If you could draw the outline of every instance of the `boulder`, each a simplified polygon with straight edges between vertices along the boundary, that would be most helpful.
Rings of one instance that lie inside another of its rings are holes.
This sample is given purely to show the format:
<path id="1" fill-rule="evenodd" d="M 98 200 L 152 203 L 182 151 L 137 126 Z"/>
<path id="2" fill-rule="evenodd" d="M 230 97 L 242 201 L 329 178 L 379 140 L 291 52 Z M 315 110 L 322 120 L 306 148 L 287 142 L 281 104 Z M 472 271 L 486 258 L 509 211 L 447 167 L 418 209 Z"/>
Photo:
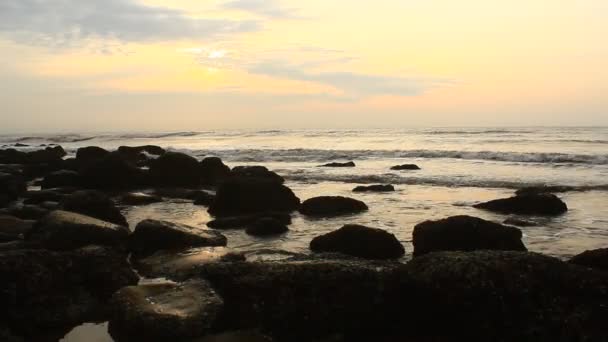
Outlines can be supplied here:
<path id="1" fill-rule="evenodd" d="M 364 202 L 351 198 L 339 196 L 323 196 L 311 198 L 303 202 L 300 208 L 300 213 L 307 216 L 320 217 L 328 217 L 358 213 L 369 210 L 367 206 Z"/>
<path id="2" fill-rule="evenodd" d="M 290 212 L 295 210 L 300 206 L 300 201 L 290 189 L 276 181 L 268 180 L 245 178 L 247 179 L 232 179 L 225 182 L 218 188 L 215 199 L 209 208 L 208 212 L 213 215 L 221 217 L 230 216 L 239 216 L 273 211 L 278 212 Z"/>
<path id="3" fill-rule="evenodd" d="M 83 190 L 81 191 L 77 191 L 65 197 L 62 202 L 63 209 L 67 211 L 78 213 L 105 221 L 124 226 L 129 226 L 125 217 L 124 217 L 111 199 L 103 193 L 95 190 Z"/>
<path id="4" fill-rule="evenodd" d="M 559 215 L 565 213 L 568 209 L 566 204 L 561 199 L 554 195 L 541 193 L 542 194 L 535 194 L 521 195 L 503 199 L 499 199 L 474 205 L 475 208 L 487 210 L 495 212 L 510 214 L 533 215 L 545 215 L 549 216 L 554 215 Z"/>
<path id="5" fill-rule="evenodd" d="M 150 176 L 154 184 L 163 186 L 192 187 L 197 187 L 201 185 L 201 174 L 198 161 L 193 157 L 182 153 L 174 152 L 167 152 L 151 163 L 150 168 Z"/>
<path id="6" fill-rule="evenodd" d="M 194 199 L 194 200 L 193 204 L 197 205 L 206 206 L 210 206 L 213 202 L 215 199 L 215 195 L 204 191 L 199 191 Z"/>
<path id="7" fill-rule="evenodd" d="M 23 220 L 13 216 L 5 215 L 0 215 L 0 242 L 4 242 L 18 240 L 23 238 L 23 235 L 27 233 L 32 228 L 35 221 L 29 220 Z"/>
<path id="8" fill-rule="evenodd" d="M 228 243 L 226 237 L 216 231 L 198 228 L 186 225 L 164 221 L 150 220 L 144 220 L 137 225 L 133 233 L 130 237 L 129 246 L 132 253 L 139 258 L 147 256 L 161 250 L 181 250 L 193 247 L 224 246 Z"/>
<path id="9" fill-rule="evenodd" d="M 55 146 L 53 147 L 46 147 L 45 149 L 33 151 L 25 153 L 23 164 L 34 164 L 53 163 L 60 162 L 65 155 L 67 154 L 61 146 Z"/>
<path id="10" fill-rule="evenodd" d="M 252 223 L 246 228 L 246 232 L 248 235 L 259 236 L 266 236 L 282 234 L 289 230 L 287 226 L 279 220 L 269 217 L 264 217 L 266 218 L 261 218 Z"/>
<path id="11" fill-rule="evenodd" d="M 22 196 L 26 198 L 22 203 L 27 204 L 35 205 L 50 201 L 55 202 L 59 202 L 65 197 L 64 193 L 58 190 L 54 189 L 44 189 L 46 190 L 34 191 L 28 191 Z"/>
<path id="12" fill-rule="evenodd" d="M 122 156 L 116 153 L 110 153 L 103 158 L 93 161 L 81 170 L 81 176 L 84 186 L 94 189 L 101 189 L 105 190 L 114 189 L 130 189 L 139 187 L 147 183 L 146 174 L 134 165 L 125 160 Z"/>
<path id="13" fill-rule="evenodd" d="M 284 178 L 274 172 L 269 170 L 263 166 L 236 166 L 231 170 L 230 177 L 234 179 L 244 180 L 248 179 L 273 181 L 282 184 L 284 183 Z"/>
<path id="14" fill-rule="evenodd" d="M 356 187 L 351 191 L 356 192 L 391 192 L 395 191 L 395 189 L 393 185 L 387 184 L 389 185 L 378 185 L 362 186 L 358 186 Z"/>
<path id="15" fill-rule="evenodd" d="M 14 200 L 23 194 L 27 190 L 27 186 L 25 180 L 22 176 L 18 175 L 14 175 L 5 173 L 0 173 L 0 193 L 6 196 L 10 200 Z"/>
<path id="16" fill-rule="evenodd" d="M 352 161 L 348 161 L 350 162 L 339 163 L 341 162 L 334 162 L 321 165 L 321 167 L 354 167 L 357 165 Z"/>
<path id="17" fill-rule="evenodd" d="M 80 166 L 86 166 L 92 163 L 97 162 L 105 158 L 110 155 L 110 152 L 102 148 L 95 146 L 90 146 L 84 147 L 78 149 L 76 153 L 76 163 Z"/>
<path id="18" fill-rule="evenodd" d="M 156 195 L 152 195 L 144 193 L 138 192 L 131 192 L 125 194 L 121 196 L 119 200 L 121 204 L 128 205 L 137 206 L 142 205 L 146 205 L 161 202 L 163 201 L 161 197 Z"/>
<path id="19" fill-rule="evenodd" d="M 141 146 L 133 146 L 135 147 L 127 146 L 120 146 L 117 152 L 129 155 L 137 155 L 141 153 L 145 153 L 158 156 L 165 154 L 166 150 L 161 147 L 154 145 L 145 145 Z"/>
<path id="20" fill-rule="evenodd" d="M 49 214 L 37 222 L 32 229 L 25 234 L 25 239 L 27 242 L 36 243 L 47 249 L 54 250 L 70 250 L 89 245 L 98 245 L 115 247 L 119 248 L 126 244 L 129 233 L 128 229 L 123 226 L 118 225 L 75 213 L 64 211 L 54 211 Z"/>
<path id="21" fill-rule="evenodd" d="M 203 159 L 200 163 L 200 167 L 203 184 L 208 185 L 216 185 L 223 181 L 230 176 L 231 169 L 223 163 L 221 159 L 217 157 L 208 157 Z"/>
<path id="22" fill-rule="evenodd" d="M 574 256 L 569 260 L 570 263 L 591 268 L 603 271 L 608 271 L 608 248 L 601 249 L 589 250 Z"/>
<path id="23" fill-rule="evenodd" d="M 397 171 L 406 170 L 420 170 L 420 167 L 414 164 L 404 164 L 400 165 L 397 165 L 390 168 L 392 170 L 399 170 Z"/>
<path id="24" fill-rule="evenodd" d="M 82 182 L 80 178 L 80 174 L 78 172 L 70 170 L 59 170 L 46 175 L 42 181 L 41 186 L 42 189 L 47 189 L 61 187 L 77 187 L 82 185 Z"/>
<path id="25" fill-rule="evenodd" d="M 5 209 L 1 213 L 17 217 L 24 220 L 37 220 L 43 217 L 49 213 L 49 210 L 40 206 L 36 205 L 24 205 L 16 204 L 18 205 L 13 205 Z"/>
<path id="26" fill-rule="evenodd" d="M 112 298 L 112 304 L 113 310 L 110 322 L 110 332 L 114 335 L 130 335 L 140 340 L 182 340 L 189 338 L 203 336 L 214 328 L 224 305 L 223 300 L 216 293 L 208 283 L 203 280 L 191 280 L 180 284 L 169 282 L 126 287 L 116 292 Z"/>
<path id="27" fill-rule="evenodd" d="M 288 225 L 291 224 L 291 215 L 287 213 L 275 212 L 267 212 L 253 215 L 239 216 L 227 217 L 223 217 L 215 219 L 207 223 L 207 226 L 214 229 L 234 229 L 245 228 L 250 225 L 261 219 L 266 218 L 271 218 L 278 221 L 284 225 Z"/>
<path id="28" fill-rule="evenodd" d="M 413 233 L 414 256 L 419 256 L 427 253 L 439 251 L 463 251 L 486 250 L 505 250 L 526 251 L 526 248 L 521 240 L 522 236 L 522 232 L 517 228 L 500 224 L 474 217 L 464 216 L 455 216 L 435 221 L 425 221 L 415 226 Z"/>
<path id="29" fill-rule="evenodd" d="M 403 246 L 394 235 L 385 230 L 350 224 L 352 225 L 346 225 L 337 230 L 314 238 L 310 244 L 310 249 L 315 252 L 336 252 L 367 259 L 389 259 L 402 257 L 406 252 Z"/>

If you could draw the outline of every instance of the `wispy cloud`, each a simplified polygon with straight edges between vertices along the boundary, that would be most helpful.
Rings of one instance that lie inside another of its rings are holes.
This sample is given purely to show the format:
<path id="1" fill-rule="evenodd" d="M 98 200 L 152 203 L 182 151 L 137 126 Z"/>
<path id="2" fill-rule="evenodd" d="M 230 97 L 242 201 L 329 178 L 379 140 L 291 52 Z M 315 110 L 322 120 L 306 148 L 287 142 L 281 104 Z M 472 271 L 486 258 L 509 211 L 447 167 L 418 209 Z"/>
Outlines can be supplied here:
<path id="1" fill-rule="evenodd" d="M 148 6 L 134 0 L 24 0 L 1 0 L 0 5 L 0 34 L 21 42 L 27 41 L 51 45 L 67 45 L 76 41 L 99 38 L 130 42 L 176 40 L 188 38 L 201 39 L 213 37 L 224 34 L 256 30 L 259 26 L 257 21 L 247 20 L 212 19 L 193 17 L 182 11 L 164 7 Z"/>
<path id="2" fill-rule="evenodd" d="M 288 19 L 295 19 L 300 17 L 296 14 L 296 10 L 292 8 L 288 8 L 281 6 L 276 0 L 234 0 L 226 2 L 221 6 L 225 9 L 237 10 L 248 12 L 258 15 L 271 18 Z"/>

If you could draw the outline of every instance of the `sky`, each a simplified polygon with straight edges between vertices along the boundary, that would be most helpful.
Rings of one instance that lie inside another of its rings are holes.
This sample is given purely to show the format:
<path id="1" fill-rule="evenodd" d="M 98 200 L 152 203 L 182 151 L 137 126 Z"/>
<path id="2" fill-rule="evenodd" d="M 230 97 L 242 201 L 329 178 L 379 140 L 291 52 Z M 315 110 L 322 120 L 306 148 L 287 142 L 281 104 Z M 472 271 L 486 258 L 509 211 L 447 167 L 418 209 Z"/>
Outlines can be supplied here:
<path id="1" fill-rule="evenodd" d="M 153 131 L 266 128 L 400 128 L 424 126 L 465 126 L 608 125 L 608 0 L 379 0 L 371 1 L 349 0 L 171 0 L 0 0 L 0 133 L 34 132 Z"/>

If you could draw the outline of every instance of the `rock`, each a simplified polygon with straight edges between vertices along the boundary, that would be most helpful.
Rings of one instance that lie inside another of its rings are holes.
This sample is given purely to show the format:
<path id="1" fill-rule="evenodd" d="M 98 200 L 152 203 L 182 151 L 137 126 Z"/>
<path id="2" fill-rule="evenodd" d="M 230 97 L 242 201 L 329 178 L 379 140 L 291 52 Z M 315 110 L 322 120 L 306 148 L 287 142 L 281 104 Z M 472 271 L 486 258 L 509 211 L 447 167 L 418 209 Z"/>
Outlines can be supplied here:
<path id="1" fill-rule="evenodd" d="M 324 217 L 328 217 L 359 213 L 368 210 L 367 205 L 363 202 L 352 198 L 337 196 L 323 196 L 311 198 L 303 202 L 300 208 L 300 213 L 307 216 Z"/>
<path id="2" fill-rule="evenodd" d="M 524 220 L 516 218 L 507 218 L 503 223 L 507 225 L 511 225 L 521 227 L 528 227 L 537 226 L 538 224 L 532 221 Z"/>
<path id="3" fill-rule="evenodd" d="M 49 214 L 37 222 L 34 226 L 25 236 L 26 241 L 40 244 L 43 248 L 54 250 L 70 250 L 89 245 L 98 245 L 115 247 L 119 248 L 126 243 L 129 233 L 128 229 L 123 226 L 117 225 L 79 214 L 65 211 L 54 211 Z"/>
<path id="4" fill-rule="evenodd" d="M 425 221 L 415 226 L 413 233 L 414 256 L 419 256 L 428 253 L 438 251 L 463 251 L 486 250 L 505 250 L 526 251 L 526 248 L 521 240 L 522 234 L 520 230 L 514 227 L 506 226 L 474 217 L 464 216 L 455 216 L 435 221 Z"/>
<path id="5" fill-rule="evenodd" d="M 353 189 L 353 192 L 391 192 L 395 191 L 395 190 L 394 186 L 389 184 L 390 185 L 378 185 L 362 186 L 358 186 Z"/>
<path id="6" fill-rule="evenodd" d="M 196 205 L 206 206 L 210 206 L 212 204 L 215 199 L 215 195 L 212 194 L 207 192 L 201 191 L 199 192 L 198 192 L 195 198 L 193 203 Z"/>
<path id="7" fill-rule="evenodd" d="M 300 206 L 300 201 L 290 189 L 274 180 L 250 179 L 234 179 L 224 182 L 217 191 L 215 200 L 209 208 L 208 212 L 213 215 L 218 217 L 246 215 L 272 211 L 277 212 L 290 212 L 296 210 Z"/>
<path id="8" fill-rule="evenodd" d="M 203 336 L 214 328 L 224 305 L 223 301 L 206 281 L 200 280 L 191 280 L 181 284 L 171 283 L 160 283 L 126 287 L 118 291 L 112 298 L 113 313 L 110 322 L 110 333 L 115 334 L 136 336 L 138 340 L 183 340 L 187 338 Z"/>
<path id="9" fill-rule="evenodd" d="M 145 205 L 161 202 L 163 201 L 161 197 L 154 195 L 147 194 L 139 192 L 134 192 L 130 193 L 127 193 L 121 196 L 119 202 L 125 205 L 130 205 L 134 206 Z"/>
<path id="10" fill-rule="evenodd" d="M 221 159 L 217 157 L 208 157 L 203 159 L 200 163 L 200 167 L 203 184 L 208 185 L 216 185 L 228 178 L 230 175 L 231 169 L 223 163 Z"/>
<path id="11" fill-rule="evenodd" d="M 46 201 L 39 204 L 39 207 L 50 211 L 59 210 L 61 209 L 61 206 L 59 202 L 50 201 Z"/>
<path id="12" fill-rule="evenodd" d="M 176 253 L 173 251 L 160 251 L 148 257 L 133 260 L 134 266 L 142 276 L 150 278 L 164 278 L 176 281 L 185 281 L 200 273 L 208 264 L 218 262 L 245 261 L 245 255 L 236 253 L 225 247 L 203 247 L 201 248 L 195 248 Z"/>
<path id="13" fill-rule="evenodd" d="M 367 259 L 389 259 L 402 257 L 405 253 L 405 249 L 395 236 L 381 229 L 371 228 L 359 225 L 346 225 L 335 231 L 314 238 L 310 244 L 310 249 L 315 252 L 336 252 Z"/>
<path id="14" fill-rule="evenodd" d="M 576 255 L 569 260 L 569 264 L 570 263 L 591 268 L 603 271 L 608 271 L 608 248 L 604 248 L 602 249 L 588 250 L 580 254 Z"/>
<path id="15" fill-rule="evenodd" d="M 35 205 L 50 201 L 54 202 L 58 202 L 62 200 L 65 196 L 65 194 L 57 190 L 53 189 L 47 189 L 39 191 L 29 191 L 22 195 L 26 198 L 23 203 L 26 204 Z"/>
<path id="16" fill-rule="evenodd" d="M 181 250 L 193 247 L 224 246 L 228 243 L 226 237 L 216 231 L 205 229 L 196 228 L 191 226 L 164 221 L 150 220 L 144 220 L 138 224 L 130 238 L 129 244 L 130 250 L 135 256 L 139 258 L 147 256 L 161 250 Z"/>
<path id="17" fill-rule="evenodd" d="M 24 157 L 23 164 L 32 164 L 55 163 L 60 162 L 65 155 L 67 154 L 61 146 L 56 146 L 52 147 L 47 147 L 42 150 L 38 150 L 26 153 Z"/>
<path id="18" fill-rule="evenodd" d="M 150 168 L 150 176 L 154 183 L 155 184 L 163 186 L 192 187 L 197 187 L 201 185 L 201 174 L 198 161 L 195 158 L 185 154 L 176 152 L 167 152 L 151 163 Z"/>
<path id="19" fill-rule="evenodd" d="M 392 170 L 420 170 L 420 167 L 414 164 L 403 164 L 401 165 L 397 165 L 390 168 Z"/>
<path id="20" fill-rule="evenodd" d="M 326 163 L 328 164 L 321 165 L 321 167 L 355 167 L 356 165 L 353 161 L 349 161 L 349 162 L 342 163 L 338 162 Z"/>
<path id="21" fill-rule="evenodd" d="M 282 234 L 288 231 L 288 227 L 279 220 L 269 217 L 265 217 L 257 220 L 251 224 L 246 228 L 246 233 L 250 235 L 257 236 L 266 236 Z"/>
<path id="22" fill-rule="evenodd" d="M 102 148 L 95 146 L 91 146 L 87 147 L 83 147 L 78 149 L 76 153 L 76 161 L 78 165 L 82 166 L 86 166 L 99 161 L 105 158 L 110 155 L 110 152 Z"/>
<path id="23" fill-rule="evenodd" d="M 6 214 L 17 217 L 24 220 L 37 220 L 43 217 L 49 213 L 49 210 L 40 206 L 34 205 L 15 205 L 8 208 L 3 212 Z"/>
<path id="24" fill-rule="evenodd" d="M 78 213 L 92 217 L 104 221 L 124 226 L 129 226 L 125 217 L 124 217 L 111 199 L 103 193 L 95 190 L 80 190 L 66 196 L 62 202 L 63 209 L 67 211 Z"/>
<path id="25" fill-rule="evenodd" d="M 142 153 L 147 153 L 153 155 L 159 156 L 165 154 L 166 150 L 158 146 L 154 145 L 145 145 L 141 146 L 136 146 L 132 147 L 128 146 L 120 146 L 117 152 L 129 155 L 136 155 Z"/>
<path id="26" fill-rule="evenodd" d="M 231 178 L 235 179 L 244 180 L 248 179 L 259 180 L 273 181 L 282 184 L 284 183 L 284 178 L 274 172 L 269 170 L 263 166 L 238 166 L 233 168 L 230 174 Z"/>
<path id="27" fill-rule="evenodd" d="M 131 189 L 139 187 L 147 183 L 145 173 L 134 165 L 130 163 L 117 153 L 110 153 L 102 158 L 92 162 L 80 172 L 84 185 L 90 188 L 106 190 L 111 189 Z"/>
<path id="28" fill-rule="evenodd" d="M 154 193 L 155 195 L 167 198 L 176 199 L 181 199 L 194 200 L 203 191 L 197 190 L 181 188 L 174 188 L 168 187 L 170 188 L 160 188 L 155 190 Z"/>
<path id="29" fill-rule="evenodd" d="M 410 340 L 441 341 L 605 341 L 608 337 L 608 332 L 605 327 L 605 320 L 608 316 L 608 278 L 606 274 L 566 263 L 554 258 L 532 253 L 507 251 L 477 251 L 468 253 L 458 252 L 444 252 L 432 253 L 416 258 L 394 273 L 404 281 L 395 281 L 393 301 L 397 309 L 405 305 L 415 313 L 402 322 L 409 330 Z M 403 288 L 408 288 L 412 293 L 406 293 Z"/>
<path id="30" fill-rule="evenodd" d="M 79 173 L 75 171 L 69 170 L 60 170 L 51 173 L 45 176 L 41 184 L 41 189 L 47 189 L 61 187 L 79 187 L 82 183 Z"/>
<path id="31" fill-rule="evenodd" d="M 7 327 L 0 326 L 0 341 L 7 342 L 22 342 L 24 341 L 22 337 L 15 336 L 10 329 L 6 328 Z"/>
<path id="32" fill-rule="evenodd" d="M 218 218 L 207 223 L 207 226 L 214 229 L 234 229 L 245 228 L 250 225 L 263 218 L 271 218 L 278 221 L 284 225 L 288 225 L 291 224 L 291 215 L 287 213 L 275 212 L 269 212 L 252 215 L 240 216 L 228 217 L 224 217 Z"/>
<path id="33" fill-rule="evenodd" d="M 521 195 L 503 199 L 499 199 L 474 205 L 475 208 L 497 212 L 510 214 L 533 215 L 559 215 L 565 213 L 568 209 L 565 203 L 555 195 L 551 194 L 531 194 L 529 195 Z"/>
<path id="34" fill-rule="evenodd" d="M 17 240 L 22 239 L 23 235 L 29 231 L 33 227 L 34 221 L 30 220 L 23 220 L 13 216 L 5 215 L 0 215 L 0 241 L 3 242 Z"/>
<path id="35" fill-rule="evenodd" d="M 138 282 L 138 278 L 129 265 L 124 254 L 108 248 L 91 246 L 68 252 L 57 252 L 41 249 L 32 250 L 28 249 L 10 250 L 0 252 L 0 277 L 2 281 L 0 319 L 16 332 L 32 334 L 36 331 L 43 331 L 76 325 L 97 319 L 103 305 L 115 290 Z"/>
<path id="36" fill-rule="evenodd" d="M 10 200 L 14 200 L 23 194 L 27 190 L 27 186 L 23 177 L 19 175 L 13 175 L 4 173 L 0 173 L 0 193 L 6 196 Z"/>

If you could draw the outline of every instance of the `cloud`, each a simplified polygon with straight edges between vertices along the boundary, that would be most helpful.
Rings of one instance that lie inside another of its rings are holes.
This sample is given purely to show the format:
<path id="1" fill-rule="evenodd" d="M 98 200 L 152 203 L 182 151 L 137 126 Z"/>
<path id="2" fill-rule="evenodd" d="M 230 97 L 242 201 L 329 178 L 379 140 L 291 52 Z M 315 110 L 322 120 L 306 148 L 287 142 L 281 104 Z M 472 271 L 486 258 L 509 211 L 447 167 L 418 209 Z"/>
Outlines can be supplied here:
<path id="1" fill-rule="evenodd" d="M 290 19 L 298 18 L 294 9 L 286 8 L 279 5 L 276 1 L 270 0 L 233 0 L 222 4 L 224 9 L 236 10 L 248 12 L 258 15 L 271 18 Z"/>
<path id="2" fill-rule="evenodd" d="M 200 39 L 213 37 L 224 34 L 251 31 L 259 27 L 258 21 L 246 20 L 239 21 L 224 19 L 213 19 L 193 17 L 182 11 L 164 7 L 148 6 L 133 0 L 1 0 L 0 4 L 0 33 L 18 42 L 32 42 L 53 45 L 67 45 L 76 41 L 97 38 L 130 42 L 175 40 L 189 38 Z"/>

